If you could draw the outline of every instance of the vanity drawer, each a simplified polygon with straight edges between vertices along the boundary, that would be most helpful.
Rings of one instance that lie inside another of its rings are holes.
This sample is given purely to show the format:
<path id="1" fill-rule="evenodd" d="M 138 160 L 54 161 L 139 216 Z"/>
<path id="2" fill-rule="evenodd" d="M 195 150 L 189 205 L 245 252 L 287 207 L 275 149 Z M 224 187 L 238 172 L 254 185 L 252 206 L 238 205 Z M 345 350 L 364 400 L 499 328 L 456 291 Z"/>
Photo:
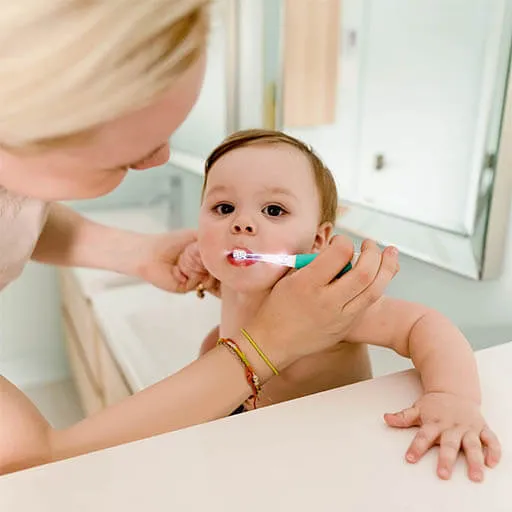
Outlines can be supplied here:
<path id="1" fill-rule="evenodd" d="M 68 358 L 79 397 L 81 402 L 82 408 L 86 416 L 91 415 L 103 409 L 103 400 L 99 388 L 94 382 L 89 368 L 84 356 L 81 344 L 77 341 L 73 327 L 69 325 L 66 318 L 63 322 L 65 337 L 65 341 L 68 354 Z"/>
<path id="2" fill-rule="evenodd" d="M 101 381 L 103 386 L 103 390 L 105 406 L 113 405 L 132 395 L 130 387 L 126 381 L 122 372 L 112 355 L 106 342 L 98 331 L 97 335 L 101 376 Z"/>
<path id="3" fill-rule="evenodd" d="M 77 341 L 82 347 L 84 355 L 97 387 L 100 385 L 100 374 L 98 358 L 98 352 L 96 344 L 94 321 L 90 302 L 82 293 L 77 281 L 70 270 L 61 270 L 60 274 L 61 278 L 61 282 L 63 313 L 66 320 L 74 330 Z"/>

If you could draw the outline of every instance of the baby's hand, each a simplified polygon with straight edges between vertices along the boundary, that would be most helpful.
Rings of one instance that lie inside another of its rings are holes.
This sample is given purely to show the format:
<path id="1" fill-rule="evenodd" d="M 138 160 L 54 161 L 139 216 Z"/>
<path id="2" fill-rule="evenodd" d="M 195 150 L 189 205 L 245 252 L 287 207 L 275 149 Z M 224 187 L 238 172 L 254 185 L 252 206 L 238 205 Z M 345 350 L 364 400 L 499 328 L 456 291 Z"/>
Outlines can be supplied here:
<path id="1" fill-rule="evenodd" d="M 186 279 L 190 284 L 190 286 L 195 287 L 201 285 L 202 289 L 208 291 L 216 296 L 220 296 L 219 283 L 213 276 L 211 276 L 204 266 L 202 260 L 199 250 L 198 243 L 194 242 L 187 247 L 180 255 L 175 270 L 181 277 Z"/>
<path id="2" fill-rule="evenodd" d="M 501 457 L 501 446 L 496 436 L 488 427 L 481 413 L 479 404 L 466 398 L 447 393 L 426 393 L 412 407 L 393 414 L 385 414 L 384 419 L 389 426 L 400 428 L 407 428 L 413 426 L 419 426 L 420 428 L 406 453 L 406 460 L 411 463 L 415 463 L 434 445 L 440 445 L 437 473 L 440 478 L 449 479 L 460 449 L 465 453 L 467 462 L 469 478 L 476 482 L 482 482 L 484 463 L 491 468 L 497 464 Z"/>

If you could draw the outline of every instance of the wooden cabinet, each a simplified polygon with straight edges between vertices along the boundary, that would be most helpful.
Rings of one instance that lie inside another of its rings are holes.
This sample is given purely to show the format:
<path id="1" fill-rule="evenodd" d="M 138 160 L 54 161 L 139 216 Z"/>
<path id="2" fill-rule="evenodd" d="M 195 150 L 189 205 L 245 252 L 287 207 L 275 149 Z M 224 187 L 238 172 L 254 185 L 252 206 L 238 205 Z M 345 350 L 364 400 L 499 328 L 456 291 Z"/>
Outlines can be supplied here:
<path id="1" fill-rule="evenodd" d="M 120 370 L 118 365 L 111 353 L 106 343 L 98 343 L 98 347 L 100 359 L 102 388 L 103 390 L 103 397 L 105 406 L 112 405 L 128 397 L 132 394 L 128 384 L 123 374 Z"/>
<path id="2" fill-rule="evenodd" d="M 80 398 L 82 407 L 85 415 L 89 416 L 131 395 L 132 391 L 110 351 L 107 343 L 96 321 L 90 300 L 84 295 L 71 269 L 61 269 L 60 274 L 60 282 L 62 298 L 62 313 L 66 347 L 73 378 Z"/>
<path id="3" fill-rule="evenodd" d="M 84 354 L 75 334 L 74 329 L 68 320 L 64 317 L 64 330 L 66 347 L 71 370 L 73 377 L 80 399 L 82 409 L 86 415 L 94 414 L 102 409 L 104 403 L 102 393 L 100 388 L 96 386 L 91 376 L 90 369 L 85 360 Z"/>

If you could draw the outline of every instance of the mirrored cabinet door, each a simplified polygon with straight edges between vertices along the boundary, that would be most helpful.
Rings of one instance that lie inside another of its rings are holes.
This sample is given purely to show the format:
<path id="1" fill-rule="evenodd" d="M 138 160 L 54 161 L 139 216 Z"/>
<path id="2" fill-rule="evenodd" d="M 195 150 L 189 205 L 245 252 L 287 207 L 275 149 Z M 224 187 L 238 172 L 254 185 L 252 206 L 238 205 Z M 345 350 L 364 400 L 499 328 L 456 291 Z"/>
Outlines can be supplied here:
<path id="1" fill-rule="evenodd" d="M 355 200 L 386 212 L 463 234 L 472 234 L 479 178 L 485 162 L 486 139 L 493 103 L 498 92 L 494 70 L 498 69 L 502 34 L 501 22 L 504 2 L 500 0 L 413 0 L 365 1 L 361 26 L 353 29 L 360 43 L 359 108 L 359 139 L 356 171 L 359 178 Z"/>
<path id="2" fill-rule="evenodd" d="M 265 41 L 265 81 L 273 85 L 274 115 L 269 124 L 303 140 L 311 145 L 334 173 L 343 208 L 338 227 L 350 234 L 372 238 L 383 244 L 394 244 L 404 253 L 472 278 L 491 278 L 499 275 L 501 264 L 495 254 L 503 252 L 504 228 L 500 236 L 493 236 L 494 245 L 486 244 L 489 217 L 494 210 L 502 212 L 493 224 L 503 226 L 503 208 L 491 208 L 492 202 L 509 204 L 511 191 L 494 188 L 498 174 L 508 173 L 506 152 L 511 151 L 512 141 L 503 139 L 503 128 L 507 123 L 507 91 L 512 39 L 512 1 L 508 0 L 282 0 L 265 6 L 265 23 L 277 27 Z M 269 62 L 277 62 L 278 70 L 268 71 Z"/>

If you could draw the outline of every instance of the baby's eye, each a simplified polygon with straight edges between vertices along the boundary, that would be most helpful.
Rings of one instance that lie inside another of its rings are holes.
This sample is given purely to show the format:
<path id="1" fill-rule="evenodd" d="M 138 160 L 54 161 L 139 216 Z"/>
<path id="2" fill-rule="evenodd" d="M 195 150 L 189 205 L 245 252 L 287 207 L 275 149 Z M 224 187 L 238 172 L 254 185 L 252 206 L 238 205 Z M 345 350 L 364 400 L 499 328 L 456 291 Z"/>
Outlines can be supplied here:
<path id="1" fill-rule="evenodd" d="M 213 209 L 217 214 L 222 215 L 228 215 L 234 212 L 235 209 L 234 206 L 228 203 L 223 203 L 216 205 Z"/>
<path id="2" fill-rule="evenodd" d="M 263 213 L 271 217 L 276 217 L 284 215 L 287 213 L 285 209 L 280 206 L 275 204 L 271 204 L 263 208 Z"/>

